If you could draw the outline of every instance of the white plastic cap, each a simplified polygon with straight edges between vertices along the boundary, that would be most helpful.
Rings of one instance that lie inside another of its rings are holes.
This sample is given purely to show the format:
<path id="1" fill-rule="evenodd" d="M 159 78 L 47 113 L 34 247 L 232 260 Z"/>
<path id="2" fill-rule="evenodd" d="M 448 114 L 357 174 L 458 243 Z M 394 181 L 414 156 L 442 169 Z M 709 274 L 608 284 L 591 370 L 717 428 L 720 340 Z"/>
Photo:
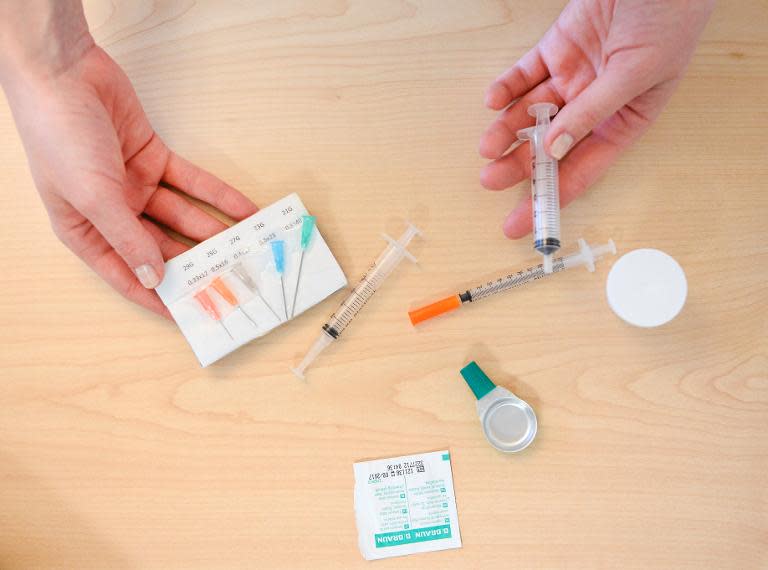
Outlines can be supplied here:
<path id="1" fill-rule="evenodd" d="M 674 319 L 684 306 L 687 295 L 687 281 L 684 271 L 674 258 L 659 250 L 653 249 L 638 249 L 625 254 L 612 267 L 607 279 L 606 288 L 607 299 L 610 307 L 619 317 L 629 324 L 640 327 L 654 327 L 662 325 Z"/>

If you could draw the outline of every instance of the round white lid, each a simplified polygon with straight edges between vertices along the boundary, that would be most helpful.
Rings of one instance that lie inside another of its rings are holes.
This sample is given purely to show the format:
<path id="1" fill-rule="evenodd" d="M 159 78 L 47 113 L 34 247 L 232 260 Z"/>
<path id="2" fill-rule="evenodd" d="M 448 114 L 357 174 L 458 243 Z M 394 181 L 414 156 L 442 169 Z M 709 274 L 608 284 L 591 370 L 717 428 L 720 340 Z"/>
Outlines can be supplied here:
<path id="1" fill-rule="evenodd" d="M 681 310 L 685 302 L 687 294 L 687 281 L 684 271 L 674 258 L 659 250 L 653 249 L 637 249 L 626 254 L 616 261 L 609 273 L 606 285 L 607 300 L 612 310 L 622 319 L 628 323 L 640 327 L 656 327 L 671 321 Z"/>

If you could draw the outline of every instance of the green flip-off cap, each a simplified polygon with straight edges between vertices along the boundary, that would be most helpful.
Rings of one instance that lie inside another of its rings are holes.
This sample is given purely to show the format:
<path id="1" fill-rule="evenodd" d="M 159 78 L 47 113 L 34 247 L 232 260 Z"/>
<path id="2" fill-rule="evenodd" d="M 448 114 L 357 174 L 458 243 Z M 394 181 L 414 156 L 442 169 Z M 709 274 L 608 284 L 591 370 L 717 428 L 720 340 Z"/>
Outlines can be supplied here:
<path id="1" fill-rule="evenodd" d="M 492 380 L 485 374 L 475 361 L 472 361 L 459 371 L 478 400 L 494 389 L 496 386 Z"/>
<path id="2" fill-rule="evenodd" d="M 315 216 L 307 215 L 303 215 L 302 220 L 301 248 L 304 249 L 308 246 L 313 230 L 315 226 L 316 218 Z"/>

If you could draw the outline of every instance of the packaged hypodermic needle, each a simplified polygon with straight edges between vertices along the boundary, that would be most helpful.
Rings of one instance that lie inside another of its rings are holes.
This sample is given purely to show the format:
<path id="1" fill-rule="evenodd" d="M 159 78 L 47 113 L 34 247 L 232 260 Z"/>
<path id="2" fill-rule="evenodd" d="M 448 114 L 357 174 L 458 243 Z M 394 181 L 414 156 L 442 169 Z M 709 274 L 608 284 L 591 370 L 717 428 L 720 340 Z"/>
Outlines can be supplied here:
<path id="1" fill-rule="evenodd" d="M 355 483 L 355 510 L 360 551 L 366 560 L 371 560 L 461 547 L 461 543 L 453 485 L 449 451 L 440 451 L 354 463 Z"/>
<path id="2" fill-rule="evenodd" d="M 308 212 L 296 194 L 291 194 L 167 262 L 163 281 L 156 289 L 191 346 L 201 365 L 206 366 L 250 341 L 262 336 L 321 301 L 347 284 L 344 274 Z"/>

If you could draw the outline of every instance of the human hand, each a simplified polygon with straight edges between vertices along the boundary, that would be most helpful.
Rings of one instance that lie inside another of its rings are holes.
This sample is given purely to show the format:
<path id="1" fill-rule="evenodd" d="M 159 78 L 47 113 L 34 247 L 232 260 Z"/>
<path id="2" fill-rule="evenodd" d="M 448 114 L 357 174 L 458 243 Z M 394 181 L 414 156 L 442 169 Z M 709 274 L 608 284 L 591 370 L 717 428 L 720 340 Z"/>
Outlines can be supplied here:
<path id="1" fill-rule="evenodd" d="M 509 149 L 515 143 L 517 130 L 533 125 L 536 120 L 527 114 L 528 105 L 537 102 L 552 102 L 561 109 L 553 119 L 545 141 L 545 149 L 555 158 L 560 159 L 560 203 L 563 207 L 581 194 L 604 173 L 617 157 L 637 139 L 659 115 L 682 76 L 714 4 L 712 0 L 572 0 L 538 44 L 490 85 L 485 101 L 489 108 L 503 111 L 480 138 L 479 153 L 492 161 L 481 172 L 481 185 L 491 190 L 503 190 L 531 176 L 528 144 Z M 529 195 L 508 215 L 502 227 L 509 238 L 522 238 L 532 230 L 531 199 Z"/>
<path id="2" fill-rule="evenodd" d="M 163 277 L 163 262 L 188 248 L 167 235 L 157 224 L 161 224 L 195 241 L 201 241 L 225 229 L 226 225 L 193 204 L 167 185 L 214 206 L 237 221 L 257 211 L 257 207 L 246 197 L 215 177 L 173 153 L 154 132 L 127 77 L 116 63 L 91 41 L 73 61 L 52 71 L 5 74 L 4 86 L 26 150 L 35 183 L 49 214 L 54 232 L 66 245 L 108 283 L 127 298 L 165 317 L 171 317 L 153 289 Z"/>

